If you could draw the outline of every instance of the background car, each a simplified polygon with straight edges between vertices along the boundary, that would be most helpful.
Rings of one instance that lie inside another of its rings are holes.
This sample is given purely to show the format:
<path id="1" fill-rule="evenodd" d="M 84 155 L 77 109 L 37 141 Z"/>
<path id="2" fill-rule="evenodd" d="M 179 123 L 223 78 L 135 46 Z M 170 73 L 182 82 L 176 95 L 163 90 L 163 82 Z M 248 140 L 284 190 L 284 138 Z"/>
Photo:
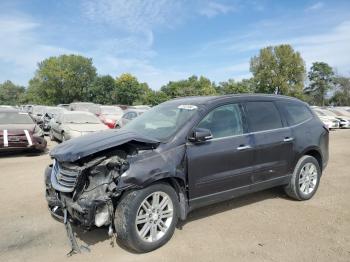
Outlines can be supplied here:
<path id="1" fill-rule="evenodd" d="M 66 109 L 69 110 L 69 104 L 58 104 L 57 107 L 61 107 Z"/>
<path id="2" fill-rule="evenodd" d="M 342 121 L 336 117 L 330 112 L 328 112 L 321 108 L 317 107 L 312 107 L 312 109 L 324 124 L 330 129 L 340 128 L 341 126 L 340 122 Z"/>
<path id="3" fill-rule="evenodd" d="M 46 135 L 50 131 L 51 127 L 51 119 L 52 119 L 65 111 L 67 111 L 68 110 L 63 107 L 55 107 L 47 106 L 45 110 L 45 112 L 41 119 L 39 121 L 39 125 Z"/>
<path id="4" fill-rule="evenodd" d="M 327 109 L 332 112 L 336 115 L 341 119 L 341 126 L 344 128 L 349 128 L 350 126 L 350 112 L 347 111 L 341 108 L 335 107 L 328 107 Z"/>
<path id="5" fill-rule="evenodd" d="M 38 105 L 34 105 L 30 107 L 28 112 L 32 118 L 36 123 L 40 123 L 39 122 L 44 114 L 46 110 L 46 106 Z"/>
<path id="6" fill-rule="evenodd" d="M 19 112 L 18 110 L 10 109 L 0 109 L 0 150 L 13 151 L 11 150 L 25 149 L 38 150 L 42 151 L 46 149 L 47 143 L 44 137 L 43 131 L 40 128 L 27 113 Z"/>
<path id="7" fill-rule="evenodd" d="M 149 109 L 128 109 L 124 114 L 120 120 L 116 122 L 115 127 L 116 128 L 120 128 L 124 126 L 131 121 Z"/>
<path id="8" fill-rule="evenodd" d="M 110 128 L 114 128 L 117 121 L 119 121 L 122 117 L 124 113 L 124 112 L 120 107 L 116 106 L 100 106 L 100 112 L 99 117 L 103 123 L 109 127 Z"/>
<path id="9" fill-rule="evenodd" d="M 100 111 L 100 105 L 89 102 L 74 102 L 69 105 L 69 110 L 74 111 L 83 111 L 92 113 L 96 115 L 99 115 Z"/>
<path id="10" fill-rule="evenodd" d="M 94 132 L 108 129 L 108 127 L 101 122 L 98 117 L 93 114 L 89 112 L 77 111 L 66 111 L 53 118 L 51 123 L 50 136 L 50 140 L 55 140 L 64 141 L 73 138 L 82 136 L 86 134 Z"/>

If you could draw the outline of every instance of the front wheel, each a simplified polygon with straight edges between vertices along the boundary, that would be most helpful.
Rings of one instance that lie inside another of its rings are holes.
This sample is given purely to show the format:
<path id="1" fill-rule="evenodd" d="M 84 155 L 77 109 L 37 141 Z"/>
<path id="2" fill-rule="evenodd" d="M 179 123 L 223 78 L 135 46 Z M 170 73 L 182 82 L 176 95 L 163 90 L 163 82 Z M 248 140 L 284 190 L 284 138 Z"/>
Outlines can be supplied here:
<path id="1" fill-rule="evenodd" d="M 290 183 L 285 187 L 285 191 L 287 195 L 297 200 L 307 200 L 313 197 L 316 192 L 320 182 L 321 170 L 318 161 L 313 157 L 308 155 L 304 155 L 306 156 L 301 157 L 298 162 L 292 175 Z"/>
<path id="2" fill-rule="evenodd" d="M 115 226 L 118 239 L 127 247 L 138 252 L 148 252 L 158 248 L 165 244 L 173 235 L 178 219 L 179 207 L 179 203 L 177 195 L 174 189 L 169 184 L 159 183 L 140 190 L 131 191 L 124 196 L 117 207 L 115 215 Z"/>

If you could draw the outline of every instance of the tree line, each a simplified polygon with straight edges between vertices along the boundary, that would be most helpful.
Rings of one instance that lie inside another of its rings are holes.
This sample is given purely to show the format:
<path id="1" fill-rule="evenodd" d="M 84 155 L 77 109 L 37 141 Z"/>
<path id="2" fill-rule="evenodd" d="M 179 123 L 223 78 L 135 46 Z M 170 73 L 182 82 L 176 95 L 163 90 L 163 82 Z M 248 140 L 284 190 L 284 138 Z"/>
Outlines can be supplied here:
<path id="1" fill-rule="evenodd" d="M 231 79 L 222 82 L 216 83 L 203 76 L 191 76 L 187 79 L 169 82 L 158 90 L 151 89 L 147 83 L 139 82 L 136 77 L 128 73 L 115 77 L 108 75 L 98 75 L 92 59 L 77 55 L 64 55 L 48 58 L 38 63 L 37 69 L 27 88 L 15 84 L 10 81 L 6 81 L 0 84 L 0 104 L 16 105 L 21 104 L 35 104 L 54 105 L 79 101 L 92 102 L 102 104 L 116 104 L 135 105 L 139 104 L 156 105 L 172 98 L 189 96 L 234 94 L 239 93 L 263 93 L 287 95 L 299 98 L 313 105 L 350 105 L 350 78 L 337 75 L 331 66 L 323 62 L 314 62 L 307 73 L 305 63 L 300 54 L 289 45 L 271 46 L 261 49 L 257 55 L 251 58 L 250 65 L 251 78 L 238 81 Z"/>

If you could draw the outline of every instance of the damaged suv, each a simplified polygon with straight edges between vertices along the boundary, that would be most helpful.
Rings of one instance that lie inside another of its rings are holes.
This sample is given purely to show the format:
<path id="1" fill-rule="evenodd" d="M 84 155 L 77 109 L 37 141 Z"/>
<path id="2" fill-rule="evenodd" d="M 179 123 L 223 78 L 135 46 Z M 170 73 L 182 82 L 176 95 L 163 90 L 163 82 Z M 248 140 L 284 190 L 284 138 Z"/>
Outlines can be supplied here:
<path id="1" fill-rule="evenodd" d="M 290 197 L 299 200 L 309 200 L 315 193 L 320 182 L 321 175 L 328 162 L 328 130 L 305 103 L 293 98 L 271 95 L 231 95 L 215 97 L 191 97 L 172 100 L 154 107 L 119 130 L 109 130 L 77 138 L 60 144 L 50 152 L 54 162 L 45 171 L 46 195 L 49 208 L 53 216 L 63 220 L 74 252 L 81 252 L 71 229 L 71 223 L 89 229 L 96 227 L 108 226 L 111 237 L 115 232 L 118 239 L 127 247 L 138 252 L 147 252 L 162 246 L 171 238 L 178 220 L 185 220 L 188 213 L 195 208 L 215 203 L 249 193 L 277 186 L 283 186 Z"/>

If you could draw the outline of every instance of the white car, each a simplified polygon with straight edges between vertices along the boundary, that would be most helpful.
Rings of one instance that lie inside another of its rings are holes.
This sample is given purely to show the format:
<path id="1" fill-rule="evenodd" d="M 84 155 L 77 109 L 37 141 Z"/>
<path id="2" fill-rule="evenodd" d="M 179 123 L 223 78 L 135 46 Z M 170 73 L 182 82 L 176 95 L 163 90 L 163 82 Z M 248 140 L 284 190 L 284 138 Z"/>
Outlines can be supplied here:
<path id="1" fill-rule="evenodd" d="M 341 121 L 340 123 L 341 127 L 345 128 L 349 128 L 350 126 L 350 112 L 342 108 L 334 107 L 329 107 L 328 110 L 335 114 L 340 121 Z"/>
<path id="2" fill-rule="evenodd" d="M 312 109 L 317 115 L 320 119 L 326 126 L 330 126 L 331 129 L 336 128 L 340 128 L 341 126 L 340 120 L 332 115 L 332 112 L 327 111 L 317 107 L 312 107 Z"/>
<path id="3" fill-rule="evenodd" d="M 340 127 L 340 123 L 339 120 L 332 120 L 326 117 L 319 116 L 320 119 L 328 129 L 335 129 Z"/>
<path id="4" fill-rule="evenodd" d="M 94 132 L 108 129 L 108 127 L 102 123 L 98 117 L 93 114 L 89 112 L 77 111 L 66 111 L 53 118 L 51 123 L 50 136 L 50 140 L 57 140 L 62 141 L 68 140 L 72 138 L 78 137 Z"/>

